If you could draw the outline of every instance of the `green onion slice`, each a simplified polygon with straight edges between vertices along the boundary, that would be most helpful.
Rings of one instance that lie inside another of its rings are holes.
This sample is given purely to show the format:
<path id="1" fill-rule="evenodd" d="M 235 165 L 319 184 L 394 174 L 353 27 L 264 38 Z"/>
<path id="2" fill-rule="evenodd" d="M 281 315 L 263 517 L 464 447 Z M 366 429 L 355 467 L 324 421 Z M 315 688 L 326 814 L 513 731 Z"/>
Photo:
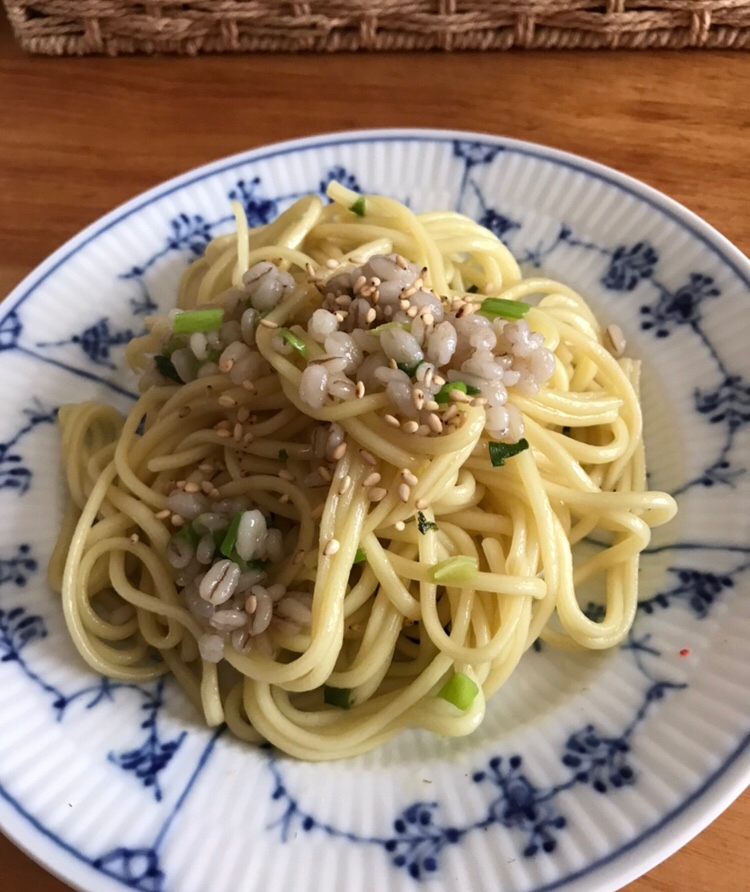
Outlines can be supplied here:
<path id="1" fill-rule="evenodd" d="M 178 373 L 171 359 L 167 356 L 156 354 L 154 359 L 157 369 L 162 376 L 177 383 L 182 384 L 184 383 Z"/>
<path id="2" fill-rule="evenodd" d="M 281 328 L 278 333 L 283 340 L 292 347 L 304 357 L 307 357 L 307 348 L 302 338 L 288 328 Z"/>
<path id="3" fill-rule="evenodd" d="M 224 312 L 223 308 L 210 308 L 199 310 L 187 311 L 175 315 L 172 321 L 172 330 L 175 335 L 192 334 L 198 332 L 205 332 L 216 331 L 220 329 L 223 321 Z"/>
<path id="4" fill-rule="evenodd" d="M 350 211 L 360 217 L 365 217 L 365 200 L 364 196 L 359 196 L 350 207 Z"/>
<path id="5" fill-rule="evenodd" d="M 359 547 L 356 552 L 353 563 L 355 564 L 363 562 L 366 560 L 366 553 L 363 548 Z"/>
<path id="6" fill-rule="evenodd" d="M 196 547 L 201 538 L 201 534 L 197 531 L 191 523 L 189 523 L 182 527 L 178 532 L 174 533 L 172 538 L 181 539 L 187 542 L 192 548 Z"/>
<path id="7" fill-rule="evenodd" d="M 470 396 L 476 396 L 480 394 L 480 389 L 472 385 L 467 384 L 462 381 L 456 381 L 452 382 L 446 382 L 434 396 L 435 401 L 440 404 L 444 404 L 450 402 L 450 393 L 454 390 L 459 391 Z"/>
<path id="8" fill-rule="evenodd" d="M 478 685 L 467 675 L 461 672 L 457 672 L 450 678 L 437 694 L 437 696 L 448 701 L 461 710 L 465 711 L 471 706 L 479 691 Z"/>
<path id="9" fill-rule="evenodd" d="M 493 467 L 500 467 L 505 464 L 505 460 L 512 457 L 529 448 L 529 442 L 524 438 L 521 439 L 515 443 L 509 444 L 492 441 L 488 443 L 490 460 Z"/>
<path id="10" fill-rule="evenodd" d="M 514 301 L 501 298 L 487 298 L 482 303 L 478 311 L 482 314 L 491 318 L 497 316 L 516 319 L 519 319 L 526 315 L 531 307 L 527 304 L 520 301 Z"/>
<path id="11" fill-rule="evenodd" d="M 240 523 L 244 512 L 239 510 L 234 515 L 230 524 L 224 535 L 219 548 L 220 551 L 225 557 L 230 558 L 236 545 Z"/>
<path id="12" fill-rule="evenodd" d="M 475 577 L 478 570 L 478 562 L 476 558 L 468 555 L 458 555 L 435 564 L 431 570 L 432 581 L 444 585 L 462 584 L 470 581 Z"/>
<path id="13" fill-rule="evenodd" d="M 424 363 L 424 358 L 414 365 L 408 365 L 404 363 L 397 363 L 397 368 L 402 371 L 406 373 L 412 379 L 420 365 Z"/>
<path id="14" fill-rule="evenodd" d="M 335 706 L 344 709 L 349 709 L 352 705 L 352 694 L 351 689 L 345 688 L 338 688 L 326 685 L 324 687 L 324 702 L 329 705 Z"/>

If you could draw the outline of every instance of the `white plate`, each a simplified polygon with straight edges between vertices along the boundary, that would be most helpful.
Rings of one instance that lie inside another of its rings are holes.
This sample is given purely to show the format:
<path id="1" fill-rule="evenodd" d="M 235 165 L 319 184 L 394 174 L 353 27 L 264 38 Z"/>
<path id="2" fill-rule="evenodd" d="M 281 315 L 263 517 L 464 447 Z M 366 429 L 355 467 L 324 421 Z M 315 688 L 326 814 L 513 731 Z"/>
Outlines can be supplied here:
<path id="1" fill-rule="evenodd" d="M 327 135 L 239 155 L 169 181 L 108 215 L 54 254 L 1 305 L 0 317 L 0 826 L 53 872 L 83 889 L 169 892 L 414 890 L 421 884 L 447 890 L 615 890 L 664 858 L 707 824 L 743 789 L 750 773 L 750 659 L 750 567 L 748 441 L 750 414 L 750 355 L 747 349 L 750 264 L 707 224 L 651 189 L 595 164 L 530 144 L 466 133 L 398 131 Z M 86 671 L 66 636 L 58 604 L 45 585 L 45 567 L 62 509 L 54 409 L 65 401 L 97 397 L 126 408 L 134 381 L 123 369 L 123 345 L 155 306 L 169 307 L 181 271 L 213 235 L 230 227 L 228 198 L 240 197 L 252 223 L 266 222 L 300 193 L 321 190 L 332 176 L 366 191 L 389 193 L 419 209 L 458 208 L 492 228 L 531 269 L 538 267 L 587 294 L 603 321 L 620 323 L 645 369 L 644 405 L 652 484 L 678 494 L 680 518 L 656 538 L 641 571 L 644 600 L 629 642 L 616 653 L 578 656 L 530 651 L 508 685 L 494 698 L 482 729 L 466 740 L 442 740 L 423 732 L 405 733 L 373 754 L 342 763 L 310 765 L 276 757 L 201 728 L 172 683 L 138 687 L 104 682 Z"/>

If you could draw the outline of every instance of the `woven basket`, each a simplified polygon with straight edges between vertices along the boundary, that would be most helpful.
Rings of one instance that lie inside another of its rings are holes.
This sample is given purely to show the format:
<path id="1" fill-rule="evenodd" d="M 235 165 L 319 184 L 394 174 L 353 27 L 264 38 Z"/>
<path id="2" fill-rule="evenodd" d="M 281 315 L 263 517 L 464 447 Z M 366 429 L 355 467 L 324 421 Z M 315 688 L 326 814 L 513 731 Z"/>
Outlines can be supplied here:
<path id="1" fill-rule="evenodd" d="M 602 0 L 593 3 L 588 0 L 313 0 L 309 3 L 280 0 L 45 0 L 4 0 L 18 41 L 28 51 L 49 54 L 128 53 L 271 52 L 440 49 L 447 50 L 496 50 L 514 48 L 608 48 L 683 47 L 742 48 L 750 47 L 750 0 Z"/>

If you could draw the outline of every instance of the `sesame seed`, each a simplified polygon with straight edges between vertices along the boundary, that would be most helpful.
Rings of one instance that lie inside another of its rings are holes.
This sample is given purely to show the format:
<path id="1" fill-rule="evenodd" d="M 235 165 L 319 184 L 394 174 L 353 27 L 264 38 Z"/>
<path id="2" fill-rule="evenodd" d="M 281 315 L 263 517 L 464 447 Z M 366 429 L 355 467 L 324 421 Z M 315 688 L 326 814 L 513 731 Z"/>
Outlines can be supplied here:
<path id="1" fill-rule="evenodd" d="M 317 519 L 321 517 L 323 513 L 324 509 L 324 504 L 322 503 L 317 506 L 311 511 L 311 519 Z"/>
<path id="2" fill-rule="evenodd" d="M 233 368 L 234 364 L 234 360 L 230 358 L 223 360 L 219 363 L 219 371 L 224 374 L 228 373 Z"/>
<path id="3" fill-rule="evenodd" d="M 417 433 L 421 436 L 429 436 L 431 432 L 430 428 L 425 422 L 419 425 Z"/>
<path id="4" fill-rule="evenodd" d="M 278 329 L 279 325 L 274 321 L 267 318 L 260 319 L 260 325 L 270 329 Z"/>
<path id="5" fill-rule="evenodd" d="M 206 494 L 208 494 L 212 491 L 214 487 L 210 481 L 203 481 L 200 486 L 202 491 Z"/>
<path id="6" fill-rule="evenodd" d="M 365 285 L 367 281 L 366 277 L 364 275 L 360 275 L 357 279 L 354 284 L 354 291 L 359 292 Z"/>
<path id="7" fill-rule="evenodd" d="M 406 526 L 406 524 L 402 521 L 397 521 L 394 525 L 395 529 L 399 531 L 401 531 L 405 530 Z"/>
<path id="8" fill-rule="evenodd" d="M 215 430 L 227 430 L 227 431 L 231 430 L 232 426 L 228 420 L 224 419 L 216 424 L 214 427 Z"/>
<path id="9" fill-rule="evenodd" d="M 279 470 L 277 476 L 284 480 L 290 481 L 294 481 L 294 475 L 290 471 L 284 468 Z"/>
<path id="10" fill-rule="evenodd" d="M 331 454 L 332 459 L 336 461 L 340 460 L 346 454 L 347 448 L 347 442 L 342 442 L 335 448 Z"/>
<path id="11" fill-rule="evenodd" d="M 279 501 L 280 503 L 285 504 L 290 502 L 290 498 L 289 494 L 285 493 L 280 496 Z"/>
<path id="12" fill-rule="evenodd" d="M 412 401 L 417 409 L 420 410 L 424 407 L 424 393 L 419 389 L 415 387 L 412 391 Z"/>
<path id="13" fill-rule="evenodd" d="M 419 312 L 419 308 L 416 306 L 410 306 L 406 313 L 408 317 L 413 319 L 417 316 Z"/>
<path id="14" fill-rule="evenodd" d="M 443 421 L 447 422 L 454 418 L 458 413 L 458 408 L 455 404 L 451 404 L 448 408 L 443 415 Z"/>
<path id="15" fill-rule="evenodd" d="M 424 322 L 424 324 L 428 326 L 434 324 L 434 315 L 430 312 L 426 312 L 422 314 L 422 318 Z"/>
<path id="16" fill-rule="evenodd" d="M 330 538 L 326 544 L 323 550 L 323 554 L 326 556 L 331 556 L 337 553 L 340 549 L 340 544 L 338 540 L 334 538 Z"/>
<path id="17" fill-rule="evenodd" d="M 367 312 L 365 316 L 365 323 L 370 324 L 375 321 L 377 314 L 375 307 L 371 307 Z"/>
<path id="18" fill-rule="evenodd" d="M 247 431 L 243 436 L 242 441 L 244 445 L 249 445 L 255 438 L 254 434 L 250 431 Z"/>
<path id="19" fill-rule="evenodd" d="M 620 326 L 616 324 L 610 324 L 605 331 L 605 346 L 613 356 L 618 357 L 622 356 L 625 351 L 627 344 L 624 334 Z"/>
<path id="20" fill-rule="evenodd" d="M 424 379 L 424 384 L 428 389 L 432 385 L 434 377 L 434 371 L 432 368 L 428 368 L 425 374 Z"/>
<path id="21" fill-rule="evenodd" d="M 250 594 L 246 600 L 244 607 L 245 611 L 250 615 L 254 613 L 257 608 L 257 598 L 255 594 Z"/>
<path id="22" fill-rule="evenodd" d="M 162 520 L 168 518 L 172 512 L 167 508 L 161 510 L 154 515 L 156 519 Z"/>
<path id="23" fill-rule="evenodd" d="M 452 401 L 456 402 L 465 403 L 471 402 L 471 398 L 465 393 L 460 390 L 456 389 L 449 390 L 449 397 Z"/>
<path id="24" fill-rule="evenodd" d="M 185 480 L 179 480 L 181 481 L 177 481 L 175 485 L 177 489 L 184 490 L 186 482 Z"/>
<path id="25" fill-rule="evenodd" d="M 368 258 L 360 255 L 351 254 L 349 258 L 349 261 L 354 264 L 360 266 L 366 263 Z"/>
<path id="26" fill-rule="evenodd" d="M 332 476 L 328 468 L 323 465 L 318 467 L 318 473 L 325 482 L 329 483 L 331 482 Z"/>
<path id="27" fill-rule="evenodd" d="M 355 394 L 356 398 L 360 399 L 365 396 L 365 387 L 364 382 L 358 381 L 355 388 Z"/>
<path id="28" fill-rule="evenodd" d="M 245 405 L 238 410 L 237 416 L 237 420 L 241 423 L 247 422 L 250 416 L 250 411 Z"/>
<path id="29" fill-rule="evenodd" d="M 478 397 L 473 399 L 472 398 L 470 405 L 473 407 L 482 407 L 487 405 L 488 401 L 485 397 Z"/>
<path id="30" fill-rule="evenodd" d="M 334 315 L 336 320 L 340 323 L 344 321 L 345 317 L 345 314 L 341 312 L 336 312 Z"/>
<path id="31" fill-rule="evenodd" d="M 311 263 L 309 263 L 309 262 L 305 264 L 305 269 L 309 276 L 314 278 L 316 274 L 314 268 Z"/>
<path id="32" fill-rule="evenodd" d="M 369 490 L 368 495 L 368 499 L 372 502 L 378 502 L 385 498 L 387 494 L 386 489 L 379 487 L 374 487 Z"/>
<path id="33" fill-rule="evenodd" d="M 439 410 L 440 406 L 435 400 L 430 400 L 425 402 L 424 407 L 427 411 L 431 411 L 433 412 Z"/>
<path id="34" fill-rule="evenodd" d="M 208 463 L 203 463 L 199 465 L 197 469 L 203 473 L 210 474 L 208 473 L 213 473 L 214 468 L 212 464 Z"/>
<path id="35" fill-rule="evenodd" d="M 405 483 L 401 483 L 398 487 L 397 492 L 399 497 L 402 502 L 407 503 L 411 495 L 411 490 L 409 486 Z"/>
<path id="36" fill-rule="evenodd" d="M 243 435 L 243 427 L 238 421 L 234 427 L 233 432 L 234 440 L 239 443 L 242 439 Z"/>
<path id="37" fill-rule="evenodd" d="M 410 307 L 410 301 L 407 299 L 402 299 L 399 301 L 399 305 L 400 309 L 405 311 L 409 309 Z"/>
<path id="38" fill-rule="evenodd" d="M 382 282 L 382 281 L 379 277 L 375 276 L 372 276 L 370 280 L 371 284 L 375 287 L 379 286 Z"/>
<path id="39" fill-rule="evenodd" d="M 224 438 L 232 438 L 232 433 L 228 430 L 224 428 L 216 431 L 217 436 Z"/>
<path id="40" fill-rule="evenodd" d="M 496 289 L 493 282 L 488 282 L 483 289 L 483 293 L 487 295 L 492 294 Z"/>
<path id="41" fill-rule="evenodd" d="M 428 505 L 427 501 L 424 499 L 418 499 L 415 503 L 415 507 L 419 510 L 424 510 Z"/>
<path id="42" fill-rule="evenodd" d="M 187 417 L 192 411 L 190 406 L 184 406 L 179 409 L 178 414 L 178 418 L 183 419 Z"/>
<path id="43" fill-rule="evenodd" d="M 384 417 L 384 421 L 389 425 L 396 428 L 400 427 L 398 419 L 394 416 L 390 414 L 386 414 Z"/>
<path id="44" fill-rule="evenodd" d="M 403 299 L 408 299 L 412 297 L 416 293 L 418 289 L 413 286 L 406 287 L 408 288 L 403 289 L 399 296 Z"/>
<path id="45" fill-rule="evenodd" d="M 334 298 L 334 303 L 338 305 L 338 306 L 347 307 L 351 304 L 352 298 L 348 295 L 340 295 Z"/>
<path id="46" fill-rule="evenodd" d="M 253 381 L 249 379 L 244 379 L 242 383 L 243 388 L 249 392 L 253 394 L 257 392 L 255 385 Z"/>
<path id="47" fill-rule="evenodd" d="M 373 455 L 367 450 L 361 449 L 360 452 L 360 456 L 365 463 L 373 466 L 377 465 L 377 461 Z"/>
<path id="48" fill-rule="evenodd" d="M 443 424 L 437 414 L 433 412 L 428 415 L 427 422 L 431 429 L 436 433 L 441 433 L 443 429 Z"/>
<path id="49" fill-rule="evenodd" d="M 411 487 L 413 487 L 417 485 L 419 481 L 417 476 L 413 474 L 409 469 L 403 468 L 400 473 L 405 483 Z"/>
<path id="50" fill-rule="evenodd" d="M 395 262 L 400 268 L 405 270 L 408 269 L 408 262 L 401 254 L 397 254 L 395 258 Z"/>
<path id="51" fill-rule="evenodd" d="M 341 480 L 339 487 L 338 492 L 341 495 L 345 494 L 348 491 L 352 484 L 352 480 L 351 476 L 347 475 Z"/>
<path id="52" fill-rule="evenodd" d="M 402 430 L 407 433 L 416 433 L 419 427 L 419 423 L 414 420 L 410 420 L 405 422 L 401 425 Z"/>
<path id="53" fill-rule="evenodd" d="M 179 527 L 184 525 L 185 519 L 181 515 L 174 513 L 171 517 L 171 522 L 173 526 Z"/>
<path id="54" fill-rule="evenodd" d="M 329 269 L 335 269 L 340 265 L 338 261 L 337 260 L 333 258 L 329 258 L 326 262 L 326 267 Z"/>
<path id="55" fill-rule="evenodd" d="M 394 358 L 390 358 L 389 361 L 389 367 L 394 370 L 398 368 L 398 364 Z"/>
<path id="56" fill-rule="evenodd" d="M 363 487 L 369 487 L 374 486 L 381 481 L 381 474 L 377 472 L 371 472 L 363 481 Z"/>
<path id="57" fill-rule="evenodd" d="M 198 483 L 190 481 L 185 484 L 184 491 L 187 493 L 196 493 L 200 491 L 200 487 Z"/>
<path id="58" fill-rule="evenodd" d="M 226 394 L 222 394 L 218 399 L 219 405 L 226 408 L 235 408 L 238 404 L 236 400 L 230 396 Z"/>
<path id="59" fill-rule="evenodd" d="M 139 536 L 137 533 L 133 533 L 129 538 L 130 543 L 134 545 L 138 543 L 140 540 Z"/>

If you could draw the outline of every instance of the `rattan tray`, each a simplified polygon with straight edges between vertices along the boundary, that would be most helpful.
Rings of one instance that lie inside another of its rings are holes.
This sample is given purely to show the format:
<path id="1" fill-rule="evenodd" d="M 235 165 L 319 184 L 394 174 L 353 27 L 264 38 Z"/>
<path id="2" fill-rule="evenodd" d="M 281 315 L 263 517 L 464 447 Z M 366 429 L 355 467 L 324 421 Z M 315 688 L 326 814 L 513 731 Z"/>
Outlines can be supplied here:
<path id="1" fill-rule="evenodd" d="M 497 50 L 513 48 L 604 48 L 685 47 L 744 48 L 750 47 L 750 0 L 609 0 L 598 2 L 586 0 L 314 0 L 310 2 L 280 2 L 273 0 L 17 0 L 4 0 L 18 41 L 28 51 L 49 54 L 127 53 L 272 52 L 436 49 L 449 50 Z"/>

